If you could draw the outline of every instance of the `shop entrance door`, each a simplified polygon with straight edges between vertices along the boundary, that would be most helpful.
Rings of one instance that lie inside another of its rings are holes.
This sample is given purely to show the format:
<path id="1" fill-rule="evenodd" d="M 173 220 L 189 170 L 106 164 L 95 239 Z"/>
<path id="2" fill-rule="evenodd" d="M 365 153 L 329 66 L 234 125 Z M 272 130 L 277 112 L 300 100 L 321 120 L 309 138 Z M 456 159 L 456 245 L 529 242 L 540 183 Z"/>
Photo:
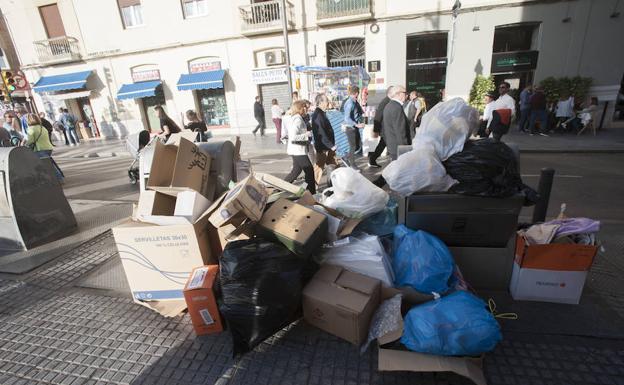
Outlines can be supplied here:
<path id="1" fill-rule="evenodd" d="M 196 93 L 200 108 L 201 117 L 209 128 L 229 128 L 229 118 L 224 89 L 205 89 L 203 90 L 198 90 Z"/>
<path id="2" fill-rule="evenodd" d="M 146 97 L 142 99 L 142 105 L 145 118 L 146 116 L 147 125 L 147 129 L 151 132 L 160 132 L 160 121 L 155 112 L 154 107 L 161 104 L 164 109 L 167 113 L 167 108 L 165 104 L 164 97 L 157 95 L 150 97 Z"/>
<path id="3" fill-rule="evenodd" d="M 272 99 L 277 99 L 278 103 L 285 111 L 289 109 L 292 101 L 287 82 L 282 83 L 277 83 L 260 85 L 260 94 L 262 101 L 263 108 L 264 108 L 267 127 L 273 127 L 271 119 L 271 115 Z"/>
<path id="4" fill-rule="evenodd" d="M 90 101 L 88 97 L 84 97 L 82 98 L 78 98 L 77 100 L 80 111 L 81 116 L 81 120 L 87 123 L 89 129 L 92 137 L 100 137 L 99 129 L 96 122 L 92 107 Z"/>

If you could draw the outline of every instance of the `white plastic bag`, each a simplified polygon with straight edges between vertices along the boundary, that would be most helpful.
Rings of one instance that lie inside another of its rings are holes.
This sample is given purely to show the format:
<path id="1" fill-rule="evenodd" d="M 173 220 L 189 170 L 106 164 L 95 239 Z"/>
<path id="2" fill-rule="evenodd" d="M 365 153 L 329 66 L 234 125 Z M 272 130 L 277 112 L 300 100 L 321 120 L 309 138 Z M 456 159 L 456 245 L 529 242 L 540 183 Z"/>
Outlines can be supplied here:
<path id="1" fill-rule="evenodd" d="M 446 170 L 440 161 L 436 152 L 435 145 L 430 139 L 417 139 L 413 145 L 414 149 L 399 156 L 397 160 L 393 161 L 383 170 L 382 175 L 391 189 L 403 196 L 407 196 L 417 192 L 444 192 L 457 182 L 446 173 Z"/>
<path id="2" fill-rule="evenodd" d="M 432 139 L 439 159 L 443 161 L 458 152 L 462 151 L 464 144 L 471 134 L 478 128 L 479 120 L 479 115 L 477 110 L 465 103 L 464 99 L 458 98 L 453 98 L 451 100 L 437 104 L 423 116 L 420 127 L 416 130 L 416 136 L 414 144 L 414 149 L 419 139 L 427 138 Z"/>
<path id="3" fill-rule="evenodd" d="M 378 279 L 390 288 L 393 285 L 394 275 L 392 268 L 392 264 L 390 260 L 377 236 L 369 235 L 365 234 L 357 237 L 351 236 L 335 242 L 323 249 L 323 252 L 317 257 L 317 262 L 340 266 L 348 270 Z"/>
<path id="4" fill-rule="evenodd" d="M 332 172 L 331 177 L 332 187 L 324 191 L 333 191 L 333 194 L 327 197 L 323 193 L 323 204 L 338 211 L 347 217 L 356 218 L 365 217 L 380 211 L 384 209 L 389 199 L 388 194 L 380 188 L 375 185 L 357 171 L 349 167 L 341 167 Z"/>

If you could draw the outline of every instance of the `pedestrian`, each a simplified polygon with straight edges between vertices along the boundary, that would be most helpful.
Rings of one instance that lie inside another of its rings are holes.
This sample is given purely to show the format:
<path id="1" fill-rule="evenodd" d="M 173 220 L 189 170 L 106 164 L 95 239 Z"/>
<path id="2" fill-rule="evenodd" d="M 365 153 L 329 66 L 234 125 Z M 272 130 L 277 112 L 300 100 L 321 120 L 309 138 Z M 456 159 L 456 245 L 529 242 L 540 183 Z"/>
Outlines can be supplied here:
<path id="1" fill-rule="evenodd" d="M 385 149 L 386 145 L 384 138 L 382 134 L 383 112 L 387 105 L 391 100 L 388 95 L 388 93 L 392 88 L 388 88 L 386 92 L 386 96 L 382 99 L 376 109 L 374 118 L 373 119 L 373 136 L 377 137 L 381 136 L 378 144 L 376 148 L 373 152 L 369 152 L 368 156 L 369 156 L 368 166 L 376 168 L 382 167 L 376 162 Z"/>
<path id="2" fill-rule="evenodd" d="M 355 153 L 361 150 L 361 144 L 358 148 L 361 136 L 359 130 L 365 126 L 360 121 L 362 117 L 363 111 L 357 100 L 359 93 L 359 88 L 356 86 L 352 86 L 349 92 L 349 96 L 344 103 L 343 114 L 343 130 L 345 131 L 349 144 L 349 151 L 346 156 L 346 161 L 349 167 L 357 169 L 355 162 Z"/>
<path id="3" fill-rule="evenodd" d="M 22 142 L 25 137 L 22 131 L 22 127 L 19 119 L 16 115 L 14 111 L 6 111 L 4 115 L 5 121 L 3 126 L 5 130 L 9 132 L 9 140 L 10 146 L 18 146 Z"/>
<path id="4" fill-rule="evenodd" d="M 493 92 L 488 92 L 484 97 L 484 102 L 486 103 L 483 114 L 480 119 L 480 123 L 479 128 L 477 135 L 481 138 L 485 138 L 489 136 L 489 132 L 488 128 L 492 119 L 492 115 L 493 109 L 495 104 L 496 96 Z"/>
<path id="5" fill-rule="evenodd" d="M 533 94 L 530 99 L 531 108 L 529 128 L 530 132 L 530 135 L 538 134 L 542 136 L 549 136 L 545 133 L 548 129 L 548 117 L 546 109 L 547 103 L 545 95 L 541 86 L 536 86 Z M 536 121 L 539 121 L 540 126 L 539 130 L 536 130 L 535 125 Z"/>
<path id="6" fill-rule="evenodd" d="M 558 102 L 557 102 L 555 114 L 556 118 L 556 126 L 557 128 L 561 127 L 561 124 L 571 119 L 574 115 L 574 97 L 565 92 L 561 94 Z"/>
<path id="7" fill-rule="evenodd" d="M 192 131 L 193 132 L 198 133 L 195 140 L 198 142 L 204 142 L 208 139 L 209 135 L 207 133 L 207 127 L 206 123 L 199 118 L 197 113 L 193 110 L 187 110 L 185 114 L 188 121 L 184 128 Z"/>
<path id="8" fill-rule="evenodd" d="M 510 83 L 505 81 L 500 84 L 498 89 L 499 91 L 499 97 L 497 98 L 496 103 L 494 110 L 503 109 L 510 109 L 512 112 L 512 116 L 515 116 L 516 108 L 516 103 L 514 99 L 509 95 L 510 87 Z"/>
<path id="9" fill-rule="evenodd" d="M 11 118 L 7 118 L 8 110 L 4 115 L 4 121 L 2 127 L 0 127 L 0 147 L 8 147 L 12 146 L 11 139 L 11 132 L 12 128 L 10 122 L 9 124 L 7 120 Z"/>
<path id="10" fill-rule="evenodd" d="M 262 105 L 260 96 L 256 96 L 254 106 L 254 116 L 258 124 L 252 132 L 256 136 L 257 131 L 260 130 L 260 136 L 264 136 L 266 126 L 265 121 L 265 113 L 264 109 Z"/>
<path id="11" fill-rule="evenodd" d="M 61 124 L 63 125 L 71 142 L 72 146 L 81 144 L 77 134 L 76 129 L 76 119 L 74 115 L 69 113 L 68 108 L 62 108 L 61 111 L 62 111 L 60 119 Z"/>
<path id="12" fill-rule="evenodd" d="M 298 91 L 294 91 L 293 93 L 292 91 L 292 102 L 294 102 L 300 100 Z"/>
<path id="13" fill-rule="evenodd" d="M 398 145 L 411 145 L 411 138 L 409 130 L 409 123 L 405 115 L 402 107 L 406 96 L 406 89 L 402 86 L 391 86 L 388 95 L 391 100 L 386 106 L 383 111 L 382 136 L 385 140 L 388 153 L 392 160 L 396 160 L 398 156 Z"/>
<path id="14" fill-rule="evenodd" d="M 316 107 L 315 111 L 312 113 L 311 120 L 314 143 L 314 147 L 316 152 L 316 159 L 314 169 L 315 183 L 319 184 L 324 170 L 326 166 L 337 167 L 335 156 L 336 149 L 334 133 L 332 126 L 326 115 L 326 111 L 330 108 L 330 102 L 328 97 L 324 94 L 318 94 L 315 101 Z"/>
<path id="15" fill-rule="evenodd" d="M 421 103 L 418 97 L 417 91 L 410 91 L 409 97 L 404 106 L 404 111 L 408 119 L 410 130 L 411 139 L 412 137 L 414 139 L 417 125 L 417 118 L 421 111 Z"/>
<path id="16" fill-rule="evenodd" d="M 39 113 L 39 117 L 41 122 L 41 124 L 48 132 L 49 138 L 51 143 L 52 143 L 52 139 L 53 127 L 51 122 L 45 118 L 45 111 L 44 113 L 43 111 Z"/>
<path id="17" fill-rule="evenodd" d="M 276 128 L 276 143 L 281 143 L 282 121 L 282 116 L 284 115 L 285 111 L 280 107 L 277 99 L 272 99 L 272 106 L 271 108 L 272 120 Z"/>
<path id="18" fill-rule="evenodd" d="M 303 117 L 307 112 L 306 102 L 299 100 L 294 102 L 289 111 L 290 114 L 285 116 L 283 122 L 284 128 L 287 132 L 287 154 L 291 156 L 293 163 L 291 171 L 284 179 L 291 184 L 300 174 L 303 170 L 307 185 L 307 189 L 310 193 L 315 194 L 316 190 L 314 171 L 313 167 L 308 156 L 310 139 L 313 136 L 312 131 L 308 131 L 305 123 Z"/>
<path id="19" fill-rule="evenodd" d="M 158 105 L 154 107 L 157 117 L 159 118 L 161 131 L 159 134 L 160 137 L 164 137 L 165 141 L 169 139 L 172 134 L 181 132 L 181 130 L 177 124 L 168 116 L 164 109 L 162 105 Z"/>
<path id="20" fill-rule="evenodd" d="M 520 94 L 520 101 L 519 99 L 520 107 L 520 116 L 519 120 L 518 129 L 521 132 L 527 132 L 528 130 L 527 126 L 528 126 L 531 109 L 530 99 L 533 93 L 533 88 L 531 84 L 528 84 L 522 91 Z"/>
<path id="21" fill-rule="evenodd" d="M 23 132 L 25 136 L 26 135 L 28 134 L 28 127 L 27 116 L 28 112 L 25 108 L 20 106 L 16 110 L 22 130 L 20 131 Z"/>
<path id="22" fill-rule="evenodd" d="M 307 113 L 303 115 L 303 118 L 305 123 L 308 130 L 309 131 L 313 130 L 312 129 L 311 120 L 311 116 L 310 112 L 311 108 L 311 102 L 305 99 L 302 99 L 302 100 L 305 104 Z"/>
<path id="23" fill-rule="evenodd" d="M 51 157 L 52 153 L 53 147 L 48 135 L 48 131 L 42 126 L 39 116 L 33 113 L 26 114 L 29 131 L 26 138 L 23 140 L 22 144 L 30 147 L 40 159 L 50 158 L 57 177 L 61 182 L 63 179 L 63 173 Z"/>

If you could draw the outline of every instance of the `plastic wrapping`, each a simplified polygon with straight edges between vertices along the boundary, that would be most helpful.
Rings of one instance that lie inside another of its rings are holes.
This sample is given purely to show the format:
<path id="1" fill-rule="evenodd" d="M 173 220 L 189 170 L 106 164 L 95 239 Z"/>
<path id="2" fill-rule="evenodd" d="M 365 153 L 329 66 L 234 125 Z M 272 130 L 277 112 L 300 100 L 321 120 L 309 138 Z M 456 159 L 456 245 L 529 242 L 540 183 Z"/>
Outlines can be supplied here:
<path id="1" fill-rule="evenodd" d="M 397 160 L 393 161 L 383 170 L 382 175 L 389 187 L 398 193 L 402 196 L 407 196 L 417 192 L 446 192 L 456 181 L 448 175 L 436 152 L 435 145 L 430 139 L 426 138 L 414 142 L 412 151 L 402 154 Z"/>
<path id="2" fill-rule="evenodd" d="M 435 147 L 436 152 L 440 160 L 445 160 L 456 153 L 462 151 L 465 142 L 469 137 L 472 132 L 476 132 L 479 124 L 479 115 L 477 110 L 465 103 L 464 99 L 458 98 L 453 99 L 437 104 L 423 116 L 421 123 L 416 132 L 414 147 L 416 149 L 417 144 L 422 138 L 427 138 L 431 139 Z"/>
<path id="3" fill-rule="evenodd" d="M 228 243 L 220 260 L 220 276 L 222 295 L 222 303 L 218 306 L 232 335 L 234 355 L 247 352 L 278 331 L 298 318 L 301 300 L 301 295 L 306 275 L 306 260 L 293 254 L 282 245 L 256 238 L 252 240 L 238 241 Z"/>
<path id="4" fill-rule="evenodd" d="M 392 286 L 394 279 L 392 264 L 381 243 L 377 236 L 363 234 L 359 236 L 351 236 L 335 242 L 324 249 L 317 259 L 318 263 L 325 263 L 340 266 L 348 270 L 378 279 L 384 283 L 388 287 Z"/>
<path id="5" fill-rule="evenodd" d="M 459 291 L 444 297 L 412 308 L 407 314 L 404 320 L 404 330 L 400 342 L 410 350 L 430 354 L 450 356 L 474 356 L 493 350 L 502 339 L 499 325 L 492 314 L 486 309 L 486 305 L 482 300 L 467 292 Z"/>
<path id="6" fill-rule="evenodd" d="M 535 203 L 537 199 L 537 192 L 522 183 L 515 155 L 511 149 L 504 143 L 490 139 L 479 140 L 467 142 L 463 151 L 452 156 L 443 163 L 448 174 L 460 182 L 451 188 L 453 192 L 467 195 L 493 197 L 509 197 L 519 193 L 524 193 L 527 198 L 527 203 Z"/>
<path id="7" fill-rule="evenodd" d="M 392 234 L 398 222 L 398 203 L 392 198 L 390 198 L 386 206 L 383 210 L 368 217 L 358 224 L 354 231 L 358 231 L 373 235 L 383 236 Z"/>
<path id="8" fill-rule="evenodd" d="M 332 172 L 331 177 L 332 187 L 325 190 L 324 195 L 323 204 L 338 211 L 344 215 L 353 218 L 358 218 L 367 216 L 383 210 L 389 199 L 388 194 L 380 188 L 375 185 L 357 171 L 349 167 L 341 167 Z M 324 196 L 328 192 L 332 194 L 329 196 Z"/>
<path id="9" fill-rule="evenodd" d="M 395 274 L 395 287 L 409 286 L 422 293 L 436 293 L 443 294 L 449 290 L 449 280 L 454 271 L 454 261 L 449 250 L 443 242 L 436 237 L 424 231 L 413 231 L 402 225 L 395 227 L 394 236 L 393 259 L 393 270 Z"/>
<path id="10" fill-rule="evenodd" d="M 371 342 L 401 327 L 401 307 L 402 295 L 398 294 L 393 297 L 384 301 L 379 307 L 374 314 L 369 327 L 369 332 L 367 340 L 360 350 L 362 355 L 368 348 Z"/>

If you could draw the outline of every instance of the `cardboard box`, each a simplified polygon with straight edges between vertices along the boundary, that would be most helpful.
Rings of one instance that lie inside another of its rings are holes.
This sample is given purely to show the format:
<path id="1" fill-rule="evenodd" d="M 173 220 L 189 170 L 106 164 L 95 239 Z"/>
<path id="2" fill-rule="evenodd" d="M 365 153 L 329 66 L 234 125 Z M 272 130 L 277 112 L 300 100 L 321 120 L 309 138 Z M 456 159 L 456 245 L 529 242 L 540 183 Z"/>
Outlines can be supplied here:
<path id="1" fill-rule="evenodd" d="M 151 190 L 147 190 L 142 192 L 141 193 L 139 199 L 135 217 L 139 218 L 143 217 L 160 216 L 171 216 L 175 213 L 176 197 Z"/>
<path id="2" fill-rule="evenodd" d="M 267 192 L 265 186 L 251 175 L 240 182 L 236 186 L 214 202 L 212 207 L 208 210 L 212 212 L 209 219 L 213 226 L 217 228 L 229 223 L 237 217 L 243 216 L 257 222 L 261 219 L 267 200 Z"/>
<path id="3" fill-rule="evenodd" d="M 206 197 L 195 191 L 181 191 L 177 196 L 173 215 L 187 218 L 189 221 L 194 222 L 211 206 L 211 202 Z"/>
<path id="4" fill-rule="evenodd" d="M 442 356 L 420 353 L 407 350 L 398 350 L 382 346 L 396 341 L 400 339 L 403 333 L 403 329 L 404 325 L 402 319 L 397 329 L 387 333 L 377 339 L 379 347 L 378 352 L 378 371 L 401 371 L 424 372 L 452 372 L 470 379 L 477 385 L 488 385 L 482 370 L 482 365 L 483 361 L 482 357 L 458 357 Z M 390 298 L 400 292 L 396 289 L 390 288 L 385 288 L 382 291 L 382 301 Z M 420 294 L 420 298 L 416 298 L 417 302 L 421 302 L 427 299 Z"/>
<path id="5" fill-rule="evenodd" d="M 310 207 L 317 206 L 322 208 L 331 216 L 340 220 L 340 224 L 337 231 L 329 236 L 328 239 L 333 240 L 343 238 L 350 235 L 362 220 L 361 218 L 359 219 L 350 218 L 346 217 L 337 211 L 321 204 L 317 202 L 309 191 L 305 191 L 301 198 L 296 202 L 302 205 Z M 331 221 L 333 219 L 329 218 L 327 219 Z"/>
<path id="6" fill-rule="evenodd" d="M 147 190 L 142 192 L 139 198 L 136 215 L 134 217 L 140 220 L 150 221 L 155 216 L 170 216 L 183 217 L 187 219 L 191 222 L 195 222 L 210 206 L 211 202 L 202 195 L 194 191 L 184 191 L 180 192 L 175 196 L 165 194 L 151 190 Z"/>
<path id="7" fill-rule="evenodd" d="M 146 188 L 170 195 L 176 195 L 181 191 L 196 191 L 210 199 L 208 195 L 210 164 L 211 157 L 202 151 L 192 142 L 180 136 L 179 143 L 163 144 L 158 141 L 156 143 L 149 177 Z"/>
<path id="8" fill-rule="evenodd" d="M 149 223 L 130 220 L 112 229 L 117 249 L 135 302 L 149 307 L 167 316 L 175 316 L 185 308 L 183 289 L 193 268 L 199 266 L 218 263 L 211 253 L 210 241 L 211 233 L 215 229 L 210 226 L 207 213 L 194 223 L 179 217 L 152 217 L 155 223 Z"/>
<path id="9" fill-rule="evenodd" d="M 194 269 L 184 289 L 184 296 L 190 317 L 197 336 L 215 333 L 223 331 L 223 324 L 218 309 L 215 292 L 217 288 L 215 285 L 217 276 L 219 269 L 219 265 L 210 265 Z"/>
<path id="10" fill-rule="evenodd" d="M 308 256 L 320 248 L 326 239 L 327 231 L 327 217 L 324 215 L 304 206 L 282 198 L 273 204 L 264 214 L 258 225 L 258 232 L 263 234 L 268 238 L 275 238 L 296 254 L 303 256 Z"/>
<path id="11" fill-rule="evenodd" d="M 510 288 L 511 296 L 516 300 L 528 300 L 574 304 L 579 304 L 587 274 L 593 263 L 598 247 L 578 244 L 561 244 L 527 245 L 523 237 L 518 236 L 516 243 L 516 250 Z"/>
<path id="12" fill-rule="evenodd" d="M 304 319 L 309 323 L 329 333 L 344 339 L 355 345 L 359 345 L 367 339 L 371 319 L 380 302 L 381 281 L 360 274 L 354 273 L 337 266 L 323 265 L 303 290 L 303 307 Z"/>

